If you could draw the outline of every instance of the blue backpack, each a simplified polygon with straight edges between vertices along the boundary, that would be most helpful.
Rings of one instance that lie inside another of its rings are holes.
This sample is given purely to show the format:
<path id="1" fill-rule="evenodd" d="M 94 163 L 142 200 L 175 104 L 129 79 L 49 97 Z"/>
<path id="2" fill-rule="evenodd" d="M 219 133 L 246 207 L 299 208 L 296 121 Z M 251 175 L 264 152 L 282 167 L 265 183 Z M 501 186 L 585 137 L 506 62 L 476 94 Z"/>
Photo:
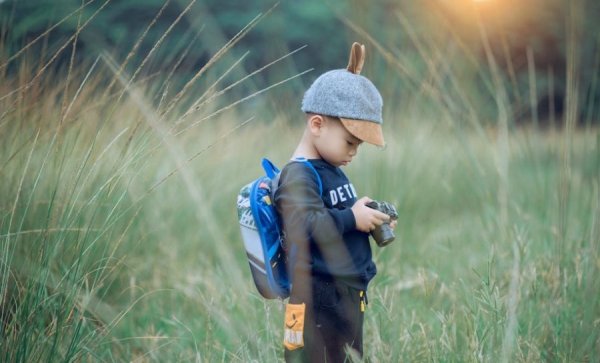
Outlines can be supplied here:
<path id="1" fill-rule="evenodd" d="M 261 162 L 266 175 L 258 178 L 241 188 L 237 200 L 237 209 L 242 238 L 244 243 L 251 272 L 254 282 L 259 292 L 264 298 L 271 299 L 279 298 L 284 299 L 289 297 L 291 286 L 291 279 L 288 274 L 287 265 L 287 252 L 284 246 L 282 224 L 274 204 L 274 195 L 279 183 L 280 170 L 270 161 L 264 157 Z M 322 187 L 320 177 L 310 162 L 303 158 L 297 158 L 292 161 L 301 162 L 310 167 L 317 176 L 320 193 L 322 195 Z"/>

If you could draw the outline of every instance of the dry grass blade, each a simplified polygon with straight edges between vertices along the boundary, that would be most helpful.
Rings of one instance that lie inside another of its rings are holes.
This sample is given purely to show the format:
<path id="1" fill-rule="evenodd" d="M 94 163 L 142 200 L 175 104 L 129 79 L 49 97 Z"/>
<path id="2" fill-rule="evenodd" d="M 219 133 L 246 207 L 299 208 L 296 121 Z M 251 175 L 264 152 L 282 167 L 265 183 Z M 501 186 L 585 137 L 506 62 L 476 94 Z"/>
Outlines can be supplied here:
<path id="1" fill-rule="evenodd" d="M 196 81 L 203 74 L 230 49 L 249 32 L 252 28 L 258 24 L 260 20 L 271 13 L 278 4 L 276 4 L 268 10 L 265 14 L 260 14 L 253 19 L 239 32 L 233 37 L 212 57 L 209 60 L 184 86 L 178 94 L 174 96 L 170 103 L 162 114 L 162 116 L 166 115 L 174 108 L 181 98 Z"/>
<path id="2" fill-rule="evenodd" d="M 224 134 L 216 138 L 215 141 L 210 144 L 203 149 L 186 160 L 186 163 L 189 163 L 202 154 L 211 149 L 216 145 L 221 142 L 236 131 L 250 122 L 256 118 L 253 116 L 246 120 L 230 130 Z M 163 178 L 146 191 L 146 194 L 149 194 L 171 177 L 176 174 L 179 169 L 174 169 Z"/>
<path id="3" fill-rule="evenodd" d="M 354 22 L 346 17 L 338 13 L 338 18 L 352 30 L 368 40 L 382 55 L 389 63 L 395 66 L 395 68 L 399 70 L 401 74 L 405 75 L 411 80 L 417 83 L 418 81 L 414 76 L 410 70 L 397 60 L 395 56 L 384 47 L 374 38 L 365 30 Z"/>
<path id="4" fill-rule="evenodd" d="M 31 80 L 25 84 L 2 96 L 0 96 L 0 101 L 5 99 L 19 92 L 25 91 L 34 85 L 35 83 L 47 69 L 76 37 L 79 32 L 71 36 L 55 53 L 48 62 L 45 63 Z M 106 0 L 90 17 L 86 22 L 82 25 L 80 30 L 84 28 L 109 4 L 111 0 Z"/>
<path id="5" fill-rule="evenodd" d="M 569 227 L 568 219 L 569 209 L 569 202 L 572 186 L 572 160 L 573 136 L 579 111 L 580 63 L 579 48 L 581 31 L 580 26 L 582 19 L 582 7 L 580 1 L 573 1 L 567 6 L 568 14 L 566 21 L 566 62 L 566 91 L 564 125 L 564 132 L 562 140 L 560 159 L 561 158 L 560 180 L 559 201 L 559 233 L 557 241 L 557 262 L 561 272 L 562 273 L 564 263 L 563 259 L 565 253 L 564 248 L 568 240 L 567 236 Z"/>
<path id="6" fill-rule="evenodd" d="M 512 242 L 513 252 L 513 264 L 510 276 L 511 276 L 508 292 L 507 301 L 507 321 L 502 346 L 502 357 L 501 362 L 505 363 L 514 361 L 513 352 L 514 352 L 517 334 L 517 323 L 518 319 L 517 310 L 519 303 L 519 299 L 520 283 L 521 279 L 520 274 L 520 267 L 522 256 L 518 244 L 522 246 L 523 242 L 522 238 L 517 231 L 516 239 L 518 240 Z"/>
<path id="7" fill-rule="evenodd" d="M 178 69 L 183 62 L 187 56 L 189 52 L 195 44 L 204 29 L 203 25 L 196 33 L 194 37 L 189 41 L 187 46 L 181 54 L 179 58 L 175 64 L 171 69 L 167 75 L 164 82 L 164 88 L 166 88 L 169 83 L 174 75 L 176 70 Z M 161 109 L 162 99 L 160 104 L 158 109 Z M 163 98 L 166 94 L 166 92 L 163 92 Z"/>
<path id="8" fill-rule="evenodd" d="M 530 110 L 533 120 L 534 128 L 538 128 L 539 124 L 537 108 L 539 100 L 538 100 L 536 76 L 535 67 L 535 61 L 533 51 L 531 47 L 527 47 L 526 54 L 528 70 L 529 78 L 529 90 Z"/>
<path id="9" fill-rule="evenodd" d="M 287 58 L 305 48 L 306 48 L 306 44 L 265 65 L 245 76 L 223 89 L 213 94 L 208 98 L 202 102 L 203 97 L 208 94 L 208 90 L 200 97 L 196 104 L 191 107 L 177 122 L 178 123 L 183 122 L 185 118 L 195 111 L 199 110 L 201 106 L 209 102 L 215 98 L 223 94 L 229 90 L 233 88 L 247 79 L 261 72 L 275 64 Z M 216 82 L 209 89 L 215 88 Z M 222 79 L 222 77 L 217 80 L 218 81 Z M 236 64 L 241 60 L 240 58 Z M 247 53 L 243 55 L 245 56 Z"/>
<path id="10" fill-rule="evenodd" d="M 0 64 L 0 70 L 6 68 L 10 62 L 17 58 L 21 55 L 28 49 L 40 40 L 47 36 L 51 32 L 56 28 L 66 21 L 75 14 L 83 9 L 92 3 L 97 0 L 90 0 L 79 8 L 75 10 L 53 25 L 44 32 L 34 39 L 28 43 L 16 53 L 12 56 L 7 59 L 1 66 Z"/>
<path id="11" fill-rule="evenodd" d="M 508 242 L 509 218 L 508 214 L 509 192 L 509 160 L 510 156 L 509 143 L 508 120 L 509 116 L 508 109 L 508 98 L 497 63 L 491 48 L 485 27 L 479 16 L 477 16 L 477 22 L 491 74 L 495 90 L 494 94 L 498 112 L 497 118 L 498 136 L 498 140 L 496 156 L 496 164 L 498 175 L 500 179 L 497 194 L 497 199 L 500 209 L 500 216 L 499 225 L 500 233 L 499 240 L 503 243 Z"/>
<path id="12" fill-rule="evenodd" d="M 22 230 L 18 232 L 8 233 L 0 235 L 0 238 L 13 237 L 24 235 L 33 234 L 61 233 L 66 232 L 73 232 L 77 233 L 88 232 L 92 231 L 95 232 L 101 231 L 99 229 L 79 228 L 43 228 L 45 229 Z"/>
<path id="13" fill-rule="evenodd" d="M 352 30 L 368 40 L 372 44 L 388 63 L 398 70 L 400 74 L 406 76 L 408 80 L 412 82 L 416 85 L 422 84 L 422 80 L 403 64 L 399 61 L 395 55 L 389 51 L 379 42 L 374 38 L 365 30 L 349 19 L 337 13 L 338 18 Z M 424 90 L 436 100 L 441 100 L 441 95 L 439 91 L 429 85 L 424 85 Z"/>
<path id="14" fill-rule="evenodd" d="M 140 46 L 150 30 L 155 24 L 160 17 L 171 0 L 167 0 L 163 5 L 156 15 L 152 20 L 140 37 L 138 39 L 131 50 L 128 54 L 125 59 L 120 66 L 117 72 L 117 76 L 121 74 L 129 62 L 135 55 Z M 113 77 L 109 85 L 106 90 L 106 92 L 109 92 L 117 81 L 117 77 Z"/>
<path id="15" fill-rule="evenodd" d="M 83 89 L 88 80 L 96 66 L 100 58 L 98 56 L 94 62 L 87 73 L 76 92 L 71 101 L 64 112 L 63 116 L 61 119 L 61 125 L 63 124 L 76 100 Z"/>
<path id="16" fill-rule="evenodd" d="M 118 96 L 116 103 L 117 105 L 130 85 L 134 82 L 138 75 L 152 56 L 161 45 L 174 28 L 181 20 L 186 13 L 190 10 L 196 1 L 197 0 L 192 0 L 183 11 L 181 11 L 176 19 L 171 24 L 167 30 L 163 33 L 143 60 Z M 167 0 L 163 6 L 146 29 L 142 36 L 137 42 L 132 50 L 128 55 L 113 77 L 110 85 L 107 89 L 108 93 L 116 81 L 120 79 L 126 65 L 133 56 L 148 32 L 156 22 L 167 6 L 170 0 Z M 131 141 L 137 132 L 141 122 L 141 119 L 135 125 L 126 145 L 124 152 L 126 151 Z"/>
<path id="17" fill-rule="evenodd" d="M 175 124 L 179 124 L 190 114 L 195 110 L 196 110 L 205 102 L 201 102 L 207 97 L 207 95 L 211 94 L 219 83 L 234 69 L 250 54 L 250 51 L 247 51 L 237 60 L 221 75 L 212 83 L 198 99 L 183 115 L 179 120 L 177 120 Z M 213 99 L 212 95 L 210 98 Z"/>
<path id="18" fill-rule="evenodd" d="M 234 107 L 239 104 L 257 96 L 269 90 L 301 76 L 312 71 L 313 67 L 302 72 L 278 82 L 249 95 L 238 100 L 198 120 L 197 120 L 185 128 L 174 134 L 177 136 L 181 134 L 186 131 L 200 124 L 204 121 L 208 119 L 212 118 L 220 114 L 225 111 Z"/>
<path id="19" fill-rule="evenodd" d="M 167 30 L 160 37 L 136 70 L 123 89 L 122 94 L 127 90 L 128 86 L 132 83 L 151 57 L 162 44 L 166 38 L 180 21 L 187 12 L 191 9 L 193 5 L 197 0 L 192 0 L 188 5 L 178 16 L 171 24 Z M 117 77 L 121 74 L 114 76 Z M 121 73 L 122 75 L 122 68 Z"/>
<path id="20" fill-rule="evenodd" d="M 37 130 L 35 138 L 32 143 L 30 151 L 25 164 L 23 167 L 23 172 L 19 183 L 18 188 L 14 202 L 11 208 L 10 219 L 9 217 L 7 229 L 9 233 L 6 237 L 5 241 L 3 241 L 3 247 L 2 256 L 0 259 L 2 262 L 0 267 L 1 277 L 0 301 L 5 301 L 8 290 L 6 287 L 8 286 L 8 279 L 10 275 L 10 268 L 13 251 L 11 251 L 11 237 L 10 232 L 13 227 L 13 224 L 24 183 L 34 152 L 37 146 L 38 139 L 40 134 L 40 130 Z M 14 243 L 12 243 L 14 249 Z"/>
<path id="21" fill-rule="evenodd" d="M 80 12 L 78 17 L 77 24 L 77 28 L 74 39 L 72 43 L 72 50 L 66 79 L 65 84 L 62 109 L 61 112 L 63 116 L 61 118 L 60 124 L 61 126 L 66 117 L 67 107 L 67 99 L 69 90 L 69 86 L 74 63 L 75 63 L 75 57 L 78 37 L 81 30 L 81 18 L 82 12 Z"/>
<path id="22" fill-rule="evenodd" d="M 171 69 L 169 73 L 165 79 L 162 86 L 163 89 L 161 98 L 157 107 L 157 111 L 161 109 L 166 99 L 169 90 L 169 86 L 171 79 L 179 67 L 186 57 L 190 50 L 197 40 L 204 27 L 201 27 L 196 33 L 193 39 L 189 43 L 184 51 L 180 56 L 177 62 Z M 141 124 L 141 120 L 138 120 L 132 131 L 124 148 L 123 149 L 123 153 L 127 152 L 128 149 Z M 120 71 L 122 72 L 122 68 Z"/>

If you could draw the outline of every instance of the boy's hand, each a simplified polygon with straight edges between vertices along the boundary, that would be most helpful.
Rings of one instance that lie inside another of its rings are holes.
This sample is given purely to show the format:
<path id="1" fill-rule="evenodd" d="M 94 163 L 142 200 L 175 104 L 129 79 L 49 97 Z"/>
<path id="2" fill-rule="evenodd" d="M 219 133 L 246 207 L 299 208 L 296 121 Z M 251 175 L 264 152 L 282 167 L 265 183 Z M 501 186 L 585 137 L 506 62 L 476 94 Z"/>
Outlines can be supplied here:
<path id="1" fill-rule="evenodd" d="M 363 232 L 368 233 L 377 227 L 385 222 L 389 221 L 390 217 L 386 214 L 377 210 L 368 207 L 365 205 L 373 200 L 368 197 L 363 197 L 358 200 L 354 204 L 351 209 L 354 215 L 356 222 L 356 229 Z"/>

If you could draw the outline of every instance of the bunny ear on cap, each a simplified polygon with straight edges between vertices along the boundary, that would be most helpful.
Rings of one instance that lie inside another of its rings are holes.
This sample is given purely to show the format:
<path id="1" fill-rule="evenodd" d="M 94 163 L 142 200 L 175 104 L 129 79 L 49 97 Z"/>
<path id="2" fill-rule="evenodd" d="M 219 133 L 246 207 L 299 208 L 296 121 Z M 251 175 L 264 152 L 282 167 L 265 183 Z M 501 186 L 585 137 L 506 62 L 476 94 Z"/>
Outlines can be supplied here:
<path id="1" fill-rule="evenodd" d="M 348 71 L 357 75 L 361 73 L 364 64 L 365 58 L 365 46 L 355 42 L 352 45 L 351 49 L 349 62 L 347 68 Z"/>
<path id="2" fill-rule="evenodd" d="M 378 146 L 385 146 L 381 124 L 381 121 L 357 119 L 353 119 L 344 117 L 339 117 L 345 128 L 353 135 L 359 139 Z M 350 72 L 356 75 L 360 75 L 365 61 L 365 46 L 354 41 L 351 48 L 348 66 L 346 69 Z"/>

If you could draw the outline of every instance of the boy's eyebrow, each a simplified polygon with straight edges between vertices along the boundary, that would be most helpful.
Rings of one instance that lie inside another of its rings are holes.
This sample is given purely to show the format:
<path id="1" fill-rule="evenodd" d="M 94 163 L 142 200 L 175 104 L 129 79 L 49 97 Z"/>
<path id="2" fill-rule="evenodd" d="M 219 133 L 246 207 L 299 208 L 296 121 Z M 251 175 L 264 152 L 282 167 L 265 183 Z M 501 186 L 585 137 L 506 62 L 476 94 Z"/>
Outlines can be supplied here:
<path id="1" fill-rule="evenodd" d="M 358 143 L 359 144 L 363 143 L 363 140 L 360 139 L 355 136 L 347 130 L 343 125 L 342 123 L 342 127 L 346 130 L 348 138 L 354 143 Z"/>
<path id="2" fill-rule="evenodd" d="M 359 145 L 363 143 L 363 140 L 360 139 L 349 133 L 348 132 L 350 139 L 351 142 L 359 144 Z"/>
<path id="3" fill-rule="evenodd" d="M 323 115 L 325 116 L 322 116 L 328 119 L 332 119 L 337 121 L 340 122 L 341 126 L 346 130 L 347 134 L 350 139 L 349 141 L 353 142 L 354 143 L 358 143 L 359 145 L 363 143 L 363 140 L 362 140 L 358 138 L 348 131 L 341 121 L 342 120 L 338 117 L 332 116 Z"/>

